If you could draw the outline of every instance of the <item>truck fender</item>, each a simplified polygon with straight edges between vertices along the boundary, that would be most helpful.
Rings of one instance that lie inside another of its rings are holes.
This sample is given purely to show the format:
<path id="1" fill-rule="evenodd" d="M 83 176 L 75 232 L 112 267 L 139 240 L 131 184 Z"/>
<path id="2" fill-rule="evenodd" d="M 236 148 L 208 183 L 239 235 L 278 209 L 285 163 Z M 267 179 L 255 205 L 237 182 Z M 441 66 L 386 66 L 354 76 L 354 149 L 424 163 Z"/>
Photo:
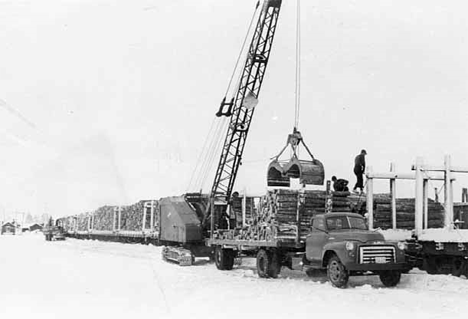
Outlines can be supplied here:
<path id="1" fill-rule="evenodd" d="M 331 256 L 336 255 L 340 259 L 343 264 L 346 264 L 348 258 L 345 247 L 343 242 L 338 242 L 334 243 L 330 243 L 325 245 L 323 250 L 322 259 L 322 267 L 326 268 L 327 267 L 328 261 L 331 257 Z"/>

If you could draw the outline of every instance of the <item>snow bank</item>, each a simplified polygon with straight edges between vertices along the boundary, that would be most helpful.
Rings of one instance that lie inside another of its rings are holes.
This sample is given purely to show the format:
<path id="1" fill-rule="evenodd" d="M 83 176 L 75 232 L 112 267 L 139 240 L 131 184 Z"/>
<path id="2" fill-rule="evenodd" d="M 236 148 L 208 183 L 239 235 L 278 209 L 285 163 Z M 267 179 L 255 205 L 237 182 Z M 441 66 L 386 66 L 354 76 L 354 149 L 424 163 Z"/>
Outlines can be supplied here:
<path id="1" fill-rule="evenodd" d="M 379 229 L 378 231 L 383 235 L 386 240 L 393 241 L 403 241 L 407 239 L 411 239 L 412 231 L 408 230 L 397 229 L 395 230 L 391 229 L 383 230 Z"/>
<path id="2" fill-rule="evenodd" d="M 55 318 L 59 316 L 68 319 L 104 316 L 108 318 L 150 317 L 165 318 L 284 318 L 299 315 L 356 318 L 371 316 L 394 319 L 395 315 L 416 318 L 461 318 L 468 288 L 468 280 L 449 276 L 430 276 L 421 271 L 413 271 L 403 276 L 400 285 L 394 288 L 384 288 L 377 276 L 361 277 L 352 277 L 348 289 L 338 289 L 331 286 L 324 276 L 310 278 L 298 271 L 284 270 L 278 279 L 261 279 L 257 277 L 254 259 L 245 259 L 242 264 L 231 271 L 220 271 L 205 259 L 198 259 L 193 267 L 182 267 L 161 261 L 161 247 L 68 239 L 63 242 L 46 242 L 42 236 L 26 235 L 21 237 L 9 236 L 0 236 L 0 273 L 4 275 L 0 288 L 0 318 Z"/>
<path id="3" fill-rule="evenodd" d="M 419 237 L 420 240 L 440 242 L 455 242 L 468 243 L 468 229 L 455 229 L 451 230 L 445 229 L 427 229 L 422 231 L 422 233 Z"/>

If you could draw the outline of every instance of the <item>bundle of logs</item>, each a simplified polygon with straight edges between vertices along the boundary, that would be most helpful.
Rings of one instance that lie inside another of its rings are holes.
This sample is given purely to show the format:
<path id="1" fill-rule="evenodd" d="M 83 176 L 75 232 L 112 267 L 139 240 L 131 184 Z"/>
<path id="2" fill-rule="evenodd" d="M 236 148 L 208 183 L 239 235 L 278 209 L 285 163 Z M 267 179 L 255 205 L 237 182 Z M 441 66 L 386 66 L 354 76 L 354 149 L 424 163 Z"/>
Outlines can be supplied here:
<path id="1" fill-rule="evenodd" d="M 89 215 L 86 213 L 82 213 L 77 216 L 77 230 L 80 231 L 87 231 L 88 229 L 88 223 Z"/>
<path id="2" fill-rule="evenodd" d="M 260 201 L 258 209 L 253 211 L 252 224 L 239 230 L 233 237 L 245 240 L 262 240 L 267 241 L 278 240 L 287 241 L 304 240 L 310 230 L 310 221 L 313 216 L 329 212 L 352 212 L 364 215 L 366 211 L 366 197 L 348 192 L 332 192 L 320 191 L 276 189 L 268 192 Z M 375 194 L 373 202 L 374 214 L 374 228 L 388 229 L 392 228 L 391 205 L 391 199 L 389 194 Z M 414 229 L 415 199 L 400 198 L 396 200 L 397 222 L 397 229 Z M 428 228 L 443 228 L 444 216 L 443 206 L 429 199 L 428 208 Z M 237 205 L 237 209 L 241 212 L 241 206 Z"/>
<path id="3" fill-rule="evenodd" d="M 374 228 L 388 229 L 392 229 L 392 217 L 391 198 L 389 194 L 375 194 L 373 200 Z M 398 229 L 414 229 L 415 225 L 415 199 L 411 198 L 396 198 L 396 225 Z M 444 224 L 444 209 L 442 205 L 429 198 L 428 201 L 428 228 L 442 228 Z M 361 204 L 355 206 L 360 206 L 357 212 L 363 214 L 366 212 L 366 207 L 367 205 L 366 198 L 360 198 Z"/>
<path id="4" fill-rule="evenodd" d="M 93 226 L 92 228 L 96 230 L 105 230 L 112 231 L 114 226 L 114 206 L 105 206 L 98 208 L 93 214 Z"/>
<path id="5" fill-rule="evenodd" d="M 140 201 L 137 203 L 132 205 L 126 206 L 121 206 L 121 218 L 120 229 L 122 230 L 137 231 L 141 231 L 143 226 L 144 202 L 145 201 Z M 150 225 L 145 225 L 148 227 Z"/>
<path id="6" fill-rule="evenodd" d="M 149 201 L 140 201 L 132 205 L 126 206 L 103 206 L 91 213 L 86 213 L 80 214 L 74 217 L 70 218 L 70 222 L 65 223 L 63 228 L 70 230 L 73 225 L 72 218 L 76 218 L 77 227 L 76 230 L 81 231 L 88 231 L 88 221 L 92 222 L 90 229 L 104 231 L 113 231 L 115 226 L 115 230 L 119 230 L 119 209 L 120 211 L 120 230 L 131 231 L 142 231 L 143 225 L 143 215 L 146 209 L 146 214 L 145 229 L 150 229 L 151 227 L 150 223 L 151 219 L 151 207 L 145 207 L 145 203 Z M 157 223 L 156 218 L 158 214 L 154 214 L 154 223 Z"/>
<path id="7" fill-rule="evenodd" d="M 252 217 L 252 225 L 240 230 L 238 234 L 237 238 L 245 240 L 261 240 L 270 241 L 275 240 L 290 241 L 294 241 L 298 239 L 304 239 L 310 228 L 310 218 L 317 214 L 325 213 L 327 200 L 327 195 L 325 191 L 303 191 L 280 189 L 276 189 L 267 193 L 260 201 L 258 209 Z"/>

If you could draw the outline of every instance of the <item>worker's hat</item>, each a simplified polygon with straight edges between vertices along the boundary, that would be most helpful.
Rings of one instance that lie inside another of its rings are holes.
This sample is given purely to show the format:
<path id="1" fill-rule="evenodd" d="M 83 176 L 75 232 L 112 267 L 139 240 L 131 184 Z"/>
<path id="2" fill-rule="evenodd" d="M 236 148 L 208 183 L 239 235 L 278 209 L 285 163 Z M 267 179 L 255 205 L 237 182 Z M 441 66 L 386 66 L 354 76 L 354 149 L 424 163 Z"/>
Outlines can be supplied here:
<path id="1" fill-rule="evenodd" d="M 363 154 L 367 155 L 367 153 L 365 149 L 362 149 L 361 152 L 361 154 Z"/>

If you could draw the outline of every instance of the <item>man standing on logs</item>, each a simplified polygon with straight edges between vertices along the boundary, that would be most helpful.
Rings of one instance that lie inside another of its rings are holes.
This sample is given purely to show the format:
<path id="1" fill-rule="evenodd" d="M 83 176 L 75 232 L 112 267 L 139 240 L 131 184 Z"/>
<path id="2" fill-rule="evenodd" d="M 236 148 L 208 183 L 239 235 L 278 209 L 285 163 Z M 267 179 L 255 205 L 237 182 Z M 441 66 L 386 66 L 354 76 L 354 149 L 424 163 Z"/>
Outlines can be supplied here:
<path id="1" fill-rule="evenodd" d="M 359 188 L 361 193 L 363 192 L 364 185 L 363 184 L 363 175 L 365 171 L 365 155 L 368 155 L 367 154 L 366 150 L 362 149 L 360 154 L 355 157 L 354 173 L 357 177 L 357 181 L 353 189 L 354 192 L 357 192 L 358 187 Z"/>
<path id="2" fill-rule="evenodd" d="M 349 182 L 347 180 L 343 179 L 337 179 L 337 177 L 336 176 L 332 176 L 333 186 L 334 191 L 337 191 L 348 192 L 349 190 L 348 186 L 347 186 Z"/>

